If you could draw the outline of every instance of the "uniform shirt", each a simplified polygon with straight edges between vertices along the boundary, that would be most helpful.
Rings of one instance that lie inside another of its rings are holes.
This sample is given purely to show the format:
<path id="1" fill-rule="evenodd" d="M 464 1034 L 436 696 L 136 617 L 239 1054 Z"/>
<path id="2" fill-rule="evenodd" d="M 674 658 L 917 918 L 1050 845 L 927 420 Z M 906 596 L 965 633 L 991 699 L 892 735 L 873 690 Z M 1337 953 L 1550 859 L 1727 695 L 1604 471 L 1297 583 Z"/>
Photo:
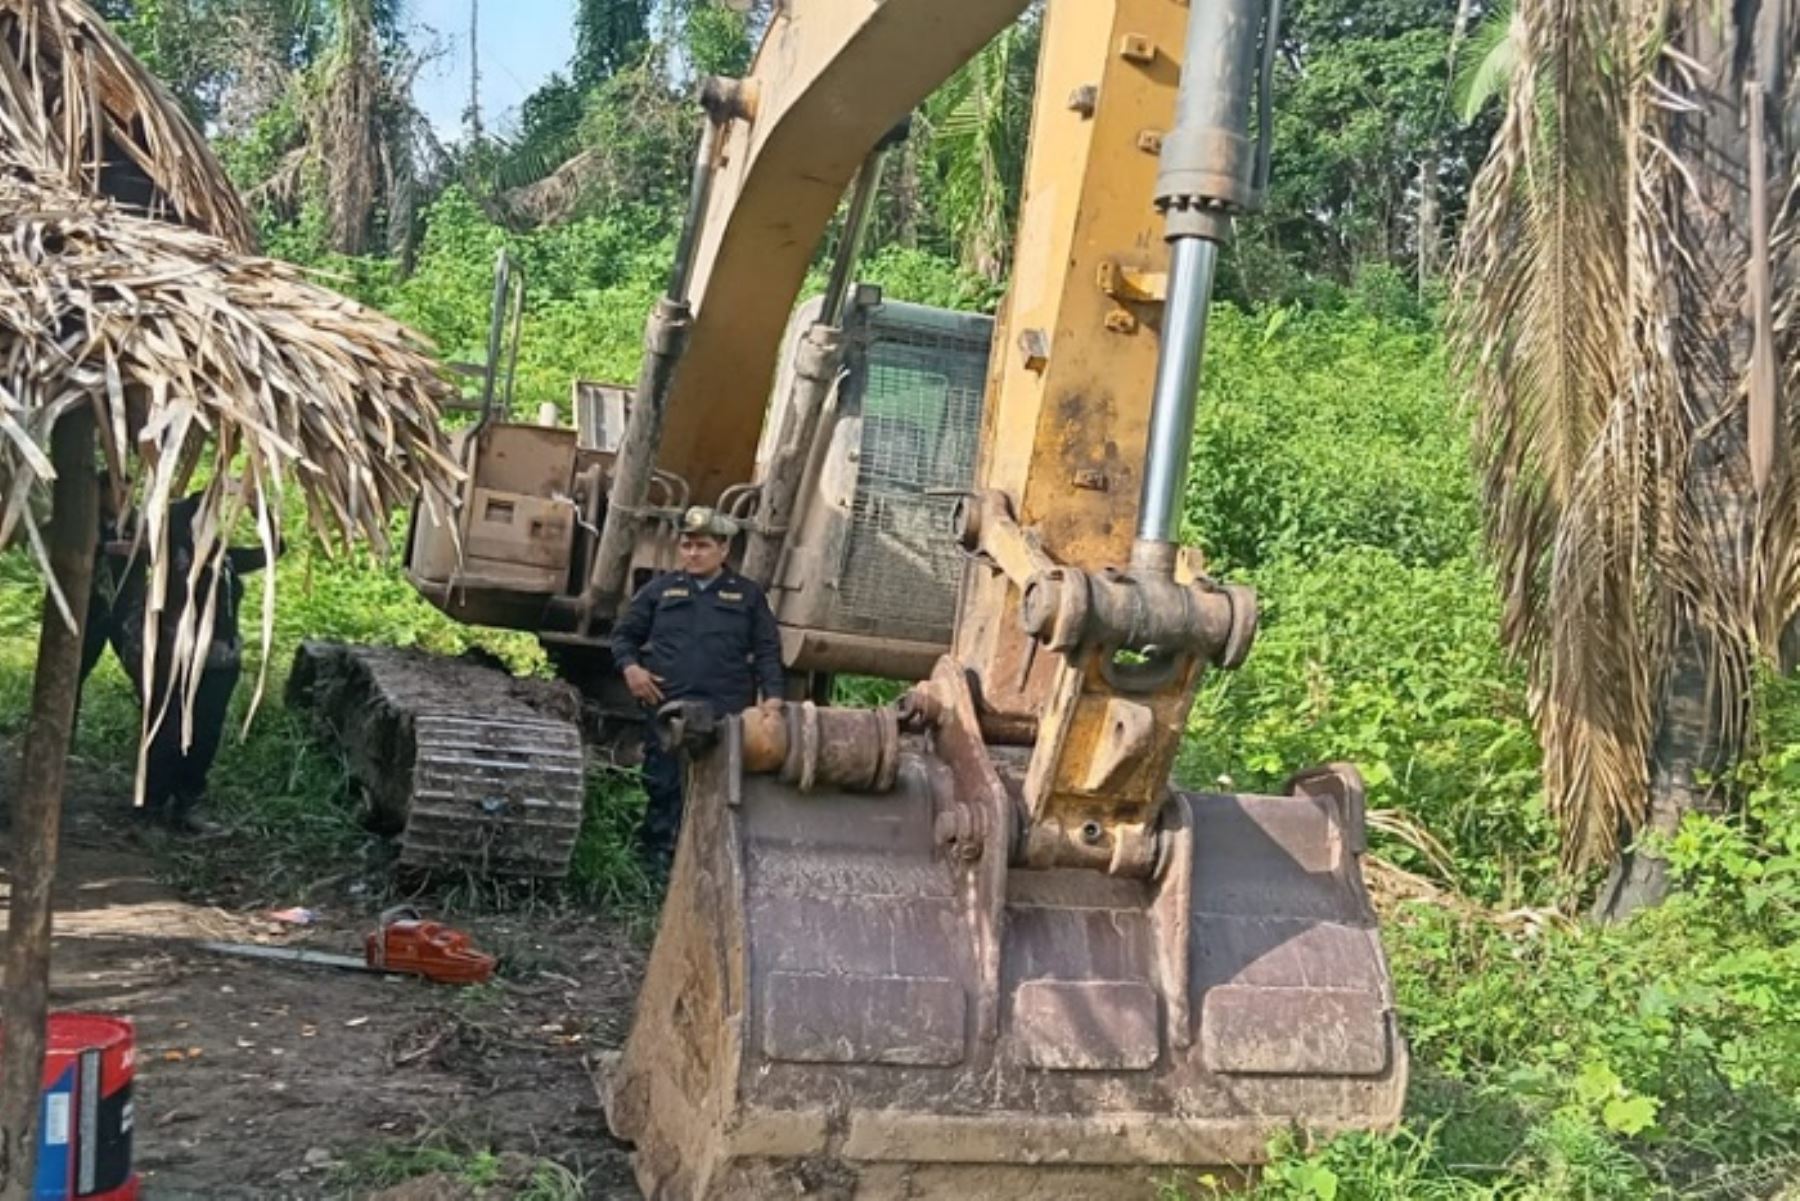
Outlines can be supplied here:
<path id="1" fill-rule="evenodd" d="M 759 689 L 764 698 L 782 697 L 784 685 L 779 628 L 762 590 L 756 583 L 727 569 L 705 584 L 685 572 L 668 573 L 653 580 L 639 592 L 613 634 L 612 653 L 619 670 L 639 664 L 663 680 L 661 687 L 666 700 L 694 699 L 707 701 L 721 714 L 740 712 L 754 704 Z"/>

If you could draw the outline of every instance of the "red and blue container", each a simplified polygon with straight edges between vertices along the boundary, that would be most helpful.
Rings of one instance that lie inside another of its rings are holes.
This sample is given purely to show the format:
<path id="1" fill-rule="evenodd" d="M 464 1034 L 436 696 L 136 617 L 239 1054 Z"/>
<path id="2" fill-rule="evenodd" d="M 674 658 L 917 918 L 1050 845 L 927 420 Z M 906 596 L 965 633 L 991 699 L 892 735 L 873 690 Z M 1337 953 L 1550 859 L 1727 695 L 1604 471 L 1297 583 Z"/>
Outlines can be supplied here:
<path id="1" fill-rule="evenodd" d="M 137 1201 L 139 1184 L 132 1172 L 131 1152 L 133 1124 L 132 1085 L 135 1067 L 134 1030 L 128 1021 L 100 1015 L 58 1012 L 50 1017 L 38 1133 L 38 1164 L 32 1197 L 38 1201 Z"/>

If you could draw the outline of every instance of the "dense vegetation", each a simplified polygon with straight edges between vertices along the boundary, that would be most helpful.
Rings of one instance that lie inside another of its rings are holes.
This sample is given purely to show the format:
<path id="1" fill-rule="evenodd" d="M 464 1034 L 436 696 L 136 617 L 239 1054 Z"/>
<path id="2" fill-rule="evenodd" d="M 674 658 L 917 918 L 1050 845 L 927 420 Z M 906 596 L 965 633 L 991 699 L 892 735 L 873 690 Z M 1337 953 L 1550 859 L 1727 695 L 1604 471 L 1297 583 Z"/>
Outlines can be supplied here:
<path id="1" fill-rule="evenodd" d="M 1188 784 L 1270 788 L 1296 767 L 1335 758 L 1359 764 L 1378 812 L 1373 875 L 1416 1067 L 1407 1120 L 1399 1134 L 1287 1147 L 1259 1188 L 1270 1199 L 1774 1197 L 1800 1173 L 1800 687 L 1771 680 L 1757 752 L 1740 771 L 1741 813 L 1691 821 L 1669 850 L 1684 886 L 1673 903 L 1616 928 L 1571 921 L 1584 882 L 1559 877 L 1521 675 L 1502 655 L 1468 456 L 1468 415 L 1449 389 L 1432 287 L 1417 285 L 1421 226 L 1406 183 L 1431 162 L 1444 191 L 1435 219 L 1452 225 L 1484 134 L 1447 121 L 1446 48 L 1461 5 L 1424 0 L 1312 0 L 1296 8 L 1280 122 L 1282 183 L 1271 218 L 1247 230 L 1212 331 L 1186 519 L 1218 571 L 1259 587 L 1265 624 L 1248 666 L 1206 687 L 1180 771 Z M 319 162 L 305 163 L 292 191 L 261 192 L 267 245 L 419 327 L 452 359 L 478 357 L 496 249 L 512 246 L 531 281 L 520 369 L 521 406 L 566 399 L 571 377 L 629 380 L 636 368 L 643 317 L 666 269 L 688 121 L 672 98 L 692 64 L 740 61 L 751 27 L 703 6 L 581 0 L 577 61 L 528 105 L 515 136 L 452 147 L 420 203 L 362 214 L 369 237 L 344 254 Z M 302 636 L 378 641 L 455 652 L 479 641 L 526 670 L 539 664 L 530 640 L 454 626 L 417 599 L 392 566 L 302 543 L 281 564 L 283 595 L 264 711 L 215 769 L 217 801 L 239 835 L 270 846 L 269 897 L 321 852 L 343 862 L 371 852 L 336 766 L 280 703 L 281 672 Z M 1011 220 L 1036 24 L 1029 18 L 927 108 L 936 122 L 906 150 L 863 274 L 899 298 L 960 307 L 991 307 L 1007 264 L 993 233 Z M 306 142 L 305 87 L 274 91 L 264 111 L 224 121 L 232 72 L 211 66 L 158 4 L 114 5 L 198 113 L 221 122 L 224 151 L 253 190 Z M 625 849 L 638 799 L 626 779 L 597 782 L 570 902 L 630 910 L 645 897 Z M 15 732 L 25 711 L 38 602 L 23 564 L 9 559 L 0 616 L 0 730 Z M 88 692 L 78 750 L 125 792 L 137 716 L 122 675 L 108 662 Z M 392 6 L 341 0 L 294 37 L 283 62 L 302 79 L 323 79 L 334 11 L 374 21 L 387 48 L 377 67 L 398 71 L 405 40 Z M 532 223 L 505 201 L 587 156 L 580 187 L 553 220 Z M 1207 1195 L 1208 1181 L 1181 1180 L 1170 1194 Z"/>

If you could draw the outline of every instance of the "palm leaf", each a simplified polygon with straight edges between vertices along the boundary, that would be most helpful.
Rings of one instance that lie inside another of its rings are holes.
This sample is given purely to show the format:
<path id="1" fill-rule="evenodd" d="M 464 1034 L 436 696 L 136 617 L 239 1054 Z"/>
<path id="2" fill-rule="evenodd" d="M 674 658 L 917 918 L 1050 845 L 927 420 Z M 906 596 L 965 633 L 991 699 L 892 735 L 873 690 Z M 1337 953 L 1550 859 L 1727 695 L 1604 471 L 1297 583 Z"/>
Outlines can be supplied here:
<path id="1" fill-rule="evenodd" d="M 150 184 L 149 215 L 173 218 L 220 237 L 240 252 L 251 248 L 254 239 L 248 215 L 206 140 L 194 129 L 172 97 L 130 53 L 109 26 L 81 0 L 0 0 L 0 138 L 44 172 L 53 172 L 78 193 L 95 194 L 124 175 L 141 174 Z"/>
<path id="2" fill-rule="evenodd" d="M 1474 190 L 1455 282 L 1453 337 L 1459 366 L 1469 379 L 1477 406 L 1477 449 L 1485 479 L 1488 541 L 1497 558 L 1504 595 L 1503 638 L 1531 667 L 1536 716 L 1545 745 L 1546 788 L 1563 823 L 1574 862 L 1607 852 L 1615 818 L 1641 812 L 1648 732 L 1641 706 L 1643 664 L 1632 651 L 1634 529 L 1610 522 L 1623 483 L 1606 460 L 1595 456 L 1625 373 L 1625 341 L 1616 315 L 1625 284 L 1625 229 L 1617 215 L 1630 191 L 1624 120 L 1627 80 L 1596 69 L 1601 60 L 1621 58 L 1617 42 L 1625 0 L 1521 0 L 1510 28 L 1516 61 L 1507 81 L 1507 111 Z"/>
<path id="3" fill-rule="evenodd" d="M 1505 0 L 1486 16 L 1468 42 L 1453 80 L 1453 102 L 1463 124 L 1471 124 L 1490 103 L 1504 95 L 1508 82 L 1518 67 L 1520 43 L 1526 36 L 1518 6 L 1511 0 Z"/>

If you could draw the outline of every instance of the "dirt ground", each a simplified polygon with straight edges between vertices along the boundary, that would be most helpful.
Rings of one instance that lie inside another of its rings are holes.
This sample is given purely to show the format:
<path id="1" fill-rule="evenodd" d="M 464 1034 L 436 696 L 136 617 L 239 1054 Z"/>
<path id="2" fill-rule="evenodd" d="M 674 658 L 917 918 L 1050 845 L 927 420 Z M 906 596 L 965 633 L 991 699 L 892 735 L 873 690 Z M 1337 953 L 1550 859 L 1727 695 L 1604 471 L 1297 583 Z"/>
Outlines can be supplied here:
<path id="1" fill-rule="evenodd" d="M 164 882 L 170 855 L 205 849 L 220 881 L 254 877 L 257 856 L 227 834 L 182 847 L 129 819 L 126 799 L 85 789 L 78 769 L 66 810 L 54 950 L 53 1005 L 128 1016 L 137 1026 L 135 1162 L 147 1201 L 228 1198 L 386 1197 L 411 1199 L 493 1196 L 635 1198 L 623 1148 L 608 1137 L 590 1072 L 597 1053 L 623 1041 L 644 949 L 622 924 L 541 904 L 490 915 L 456 914 L 452 920 L 502 961 L 496 983 L 463 989 L 349 971 L 233 958 L 198 948 L 202 941 L 248 942 L 356 954 L 379 909 L 377 888 L 351 874 L 296 900 L 320 912 L 319 923 L 302 929 L 270 919 L 267 908 L 235 908 L 212 897 L 184 897 Z M 17 758 L 0 747 L 8 772 Z"/>

